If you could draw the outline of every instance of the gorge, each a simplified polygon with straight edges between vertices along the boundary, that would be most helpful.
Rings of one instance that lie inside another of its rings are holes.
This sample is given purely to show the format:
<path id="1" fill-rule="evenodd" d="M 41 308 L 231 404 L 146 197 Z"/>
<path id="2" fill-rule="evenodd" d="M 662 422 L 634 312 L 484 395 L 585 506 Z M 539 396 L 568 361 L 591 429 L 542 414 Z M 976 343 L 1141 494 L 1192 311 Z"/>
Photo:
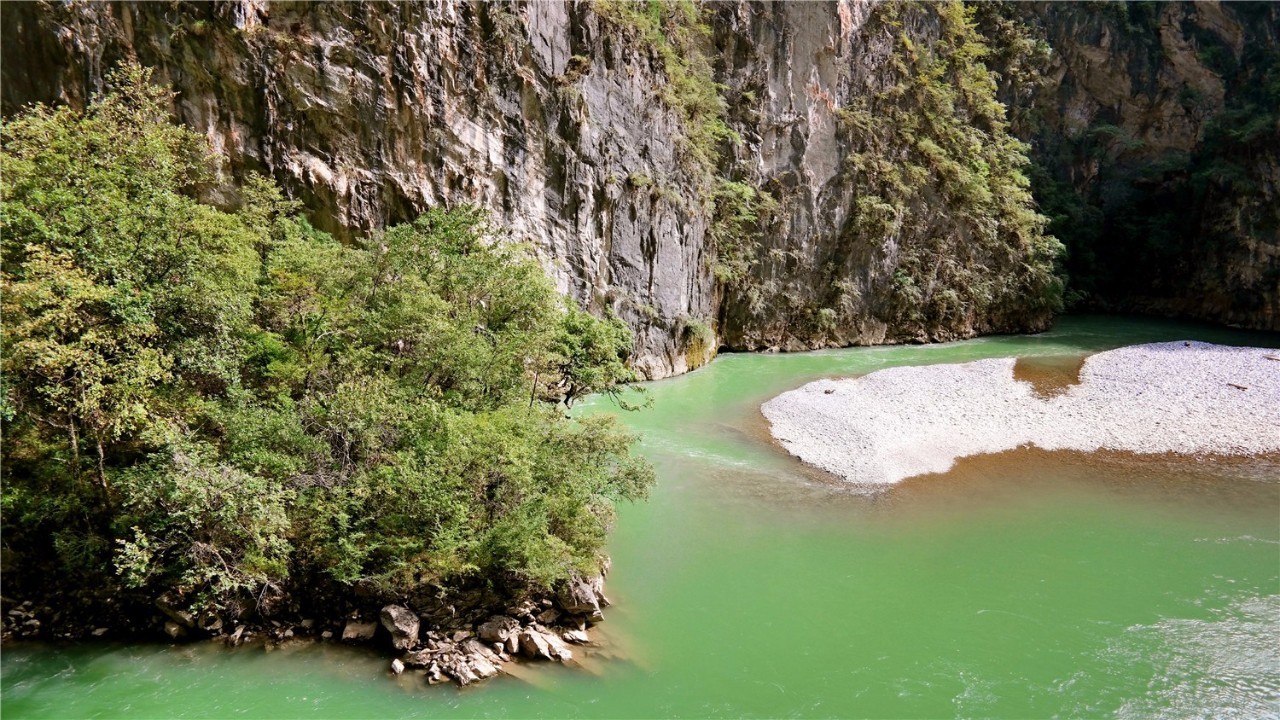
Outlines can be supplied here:
<path id="1" fill-rule="evenodd" d="M 1175 314 L 1263 329 L 1279 328 L 1280 268 L 1276 92 L 1279 11 L 1272 3 L 988 4 L 788 3 L 320 4 L 246 1 L 205 3 L 13 3 L 4 5 L 3 109 L 7 116 L 31 101 L 85 103 L 117 60 L 135 57 L 176 90 L 175 115 L 209 139 L 223 171 L 206 198 L 234 206 L 236 180 L 249 170 L 264 172 L 306 205 L 315 226 L 342 237 L 404 221 L 433 205 L 479 204 L 519 240 L 532 242 L 559 289 L 592 310 L 614 309 L 637 337 L 633 365 L 650 378 L 699 367 L 719 349 L 796 349 L 953 338 L 1046 327 L 1066 278 L 1066 299 L 1088 306 Z M 1047 232 L 1068 243 L 1063 259 Z"/>
<path id="2" fill-rule="evenodd" d="M 1277 713 L 1279 438 L 1275 434 L 1280 308 L 1280 5 L 1268 3 L 581 0 L 509 2 L 54 2 L 0 2 L 3 300 L 3 711 L 16 715 L 630 716 L 1261 715 Z M 479 691 L 426 688 L 502 675 Z M 1127 375 L 1091 375 L 1137 356 Z M 1133 406 L 1120 433 L 1106 410 Z"/>

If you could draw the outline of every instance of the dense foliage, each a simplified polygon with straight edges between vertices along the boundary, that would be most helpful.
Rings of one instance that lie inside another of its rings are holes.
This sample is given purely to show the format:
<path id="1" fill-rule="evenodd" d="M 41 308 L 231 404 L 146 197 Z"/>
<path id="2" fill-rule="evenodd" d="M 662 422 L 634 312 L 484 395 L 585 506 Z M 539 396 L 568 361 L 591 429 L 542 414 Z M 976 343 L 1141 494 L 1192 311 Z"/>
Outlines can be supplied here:
<path id="1" fill-rule="evenodd" d="M 350 247 L 312 229 L 272 184 L 259 178 L 246 184 L 238 211 L 224 212 L 192 199 L 208 169 L 202 138 L 168 121 L 169 96 L 133 67 L 115 76 L 116 90 L 84 111 L 36 107 L 3 127 L 3 517 L 5 550 L 20 571 L 5 582 L 39 577 L 60 584 L 175 592 L 193 610 L 224 607 L 273 592 L 304 593 L 316 577 L 339 586 L 356 583 L 392 594 L 481 577 L 511 585 L 547 585 L 576 572 L 594 571 L 615 501 L 643 497 L 652 480 L 651 468 L 627 452 L 632 440 L 608 417 L 567 420 L 564 406 L 592 391 L 616 392 L 627 379 L 630 332 L 616 319 L 601 320 L 564 303 L 525 248 L 501 242 L 476 209 L 437 210 Z"/>
<path id="2" fill-rule="evenodd" d="M 1223 289 L 1198 287 L 1200 272 L 1235 251 L 1247 256 L 1250 239 L 1274 238 L 1280 229 L 1280 216 L 1265 178 L 1274 166 L 1280 133 L 1280 53 L 1276 50 L 1276 10 L 1268 3 L 1235 3 L 1230 11 L 1241 20 L 1245 36 L 1237 56 L 1228 40 L 1207 26 L 1185 22 L 1179 28 L 1196 52 L 1199 67 L 1181 68 L 1172 74 L 1206 73 L 1221 79 L 1224 91 L 1220 104 L 1187 83 L 1175 96 L 1188 121 L 1202 128 L 1198 142 L 1190 148 L 1150 147 L 1113 108 L 1101 108 L 1087 127 L 1064 135 L 1040 126 L 1034 112 L 1022 123 L 1037 142 L 1036 164 L 1031 175 L 1036 199 L 1051 220 L 1050 229 L 1067 247 L 1068 300 L 1074 304 L 1127 307 L 1130 298 L 1185 296 Z M 1170 73 L 1168 52 L 1160 42 L 1165 13 L 1177 10 L 1160 2 L 1102 3 L 1075 10 L 1116 34 L 1115 52 L 1126 60 L 1135 84 L 1157 86 L 1156 78 Z M 1233 277 L 1231 305 L 1243 308 L 1273 298 L 1280 279 Z M 1218 278 L 1229 273 L 1225 268 L 1214 268 Z"/>
<path id="3" fill-rule="evenodd" d="M 899 250 L 889 312 L 897 323 L 929 335 L 962 321 L 1008 314 L 1050 313 L 1060 305 L 1061 284 L 1053 269 L 1061 244 L 1045 231 L 1047 219 L 1036 212 L 1027 177 L 1027 147 L 1010 133 L 1005 108 L 996 98 L 996 82 L 984 61 L 992 50 L 975 26 L 976 7 L 954 2 L 916 6 L 897 2 L 880 5 L 872 17 L 894 45 L 890 63 L 897 81 L 839 111 L 845 128 L 856 138 L 857 151 L 846 160 L 858 191 L 852 230 L 859 237 L 876 239 Z M 904 24 L 919 21 L 921 15 L 938 26 L 938 40 L 926 46 L 913 42 Z M 942 216 L 925 210 L 944 202 L 949 211 Z"/>

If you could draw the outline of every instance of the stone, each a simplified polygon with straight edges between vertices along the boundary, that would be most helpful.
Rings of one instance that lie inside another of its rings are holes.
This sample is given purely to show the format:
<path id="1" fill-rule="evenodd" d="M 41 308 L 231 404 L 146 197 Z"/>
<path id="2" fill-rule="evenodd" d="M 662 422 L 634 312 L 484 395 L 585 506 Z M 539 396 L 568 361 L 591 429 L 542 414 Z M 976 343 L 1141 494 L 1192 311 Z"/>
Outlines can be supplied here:
<path id="1" fill-rule="evenodd" d="M 604 575 L 600 574 L 589 579 L 588 584 L 595 596 L 598 604 L 600 608 L 606 608 L 611 606 L 612 604 L 604 594 L 603 588 L 604 586 Z"/>
<path id="2" fill-rule="evenodd" d="M 519 632 L 519 649 L 522 654 L 532 659 L 553 659 L 552 649 L 544 635 L 536 630 L 527 629 Z"/>
<path id="3" fill-rule="evenodd" d="M 347 622 L 342 631 L 342 641 L 347 642 L 361 643 L 371 641 L 375 636 L 377 628 L 377 623 L 371 622 L 361 622 L 356 620 L 352 620 Z"/>
<path id="4" fill-rule="evenodd" d="M 505 648 L 507 653 L 511 655 L 516 655 L 519 651 L 520 645 L 518 640 L 518 636 L 516 633 L 512 633 L 505 641 Z"/>
<path id="5" fill-rule="evenodd" d="M 465 686 L 480 679 L 480 678 L 463 658 L 457 658 L 442 668 L 444 672 L 453 678 L 454 682 L 460 686 Z"/>
<path id="6" fill-rule="evenodd" d="M 479 678 L 483 679 L 493 677 L 499 673 L 499 668 L 487 659 L 479 656 L 472 656 L 469 661 L 471 669 Z"/>
<path id="7" fill-rule="evenodd" d="M 560 618 L 560 612 L 552 608 L 544 611 L 536 616 L 536 620 L 540 623 L 545 624 L 551 624 Z"/>
<path id="8" fill-rule="evenodd" d="M 397 676 L 401 675 L 405 669 L 405 664 L 399 659 L 392 659 L 390 668 L 393 674 Z"/>
<path id="9" fill-rule="evenodd" d="M 314 628 L 315 624 L 315 619 L 308 618 L 304 619 L 300 622 L 300 627 L 305 630 L 310 630 Z"/>
<path id="10" fill-rule="evenodd" d="M 561 608 L 571 614 L 578 614 L 589 615 L 600 611 L 596 594 L 589 582 L 579 577 L 575 576 L 563 584 L 557 594 L 557 600 Z"/>
<path id="11" fill-rule="evenodd" d="M 211 612 L 206 612 L 201 614 L 198 620 L 198 626 L 203 631 L 212 634 L 218 634 L 223 629 L 223 619 L 218 615 Z"/>
<path id="12" fill-rule="evenodd" d="M 183 638 L 187 633 L 187 628 L 171 620 L 167 620 L 164 625 L 164 632 L 172 639 L 177 640 Z"/>
<path id="13" fill-rule="evenodd" d="M 238 625 L 230 637 L 227 642 L 233 646 L 239 645 L 242 641 L 243 636 L 246 630 L 246 625 Z"/>
<path id="14" fill-rule="evenodd" d="M 493 663 L 500 662 L 498 654 L 482 643 L 473 639 L 465 642 L 460 646 L 462 651 L 471 656 L 476 657 L 481 657 Z"/>
<path id="15" fill-rule="evenodd" d="M 181 607 L 181 599 L 176 593 L 168 592 L 158 597 L 155 601 L 155 606 L 171 620 L 184 628 L 191 628 L 195 626 L 195 619 L 193 615 Z"/>
<path id="16" fill-rule="evenodd" d="M 329 630 L 324 630 L 321 634 L 321 638 L 324 640 L 328 640 L 333 639 L 334 635 L 333 631 Z"/>
<path id="17" fill-rule="evenodd" d="M 92 634 L 93 637 L 102 637 L 108 633 L 110 629 L 103 627 L 93 629 Z"/>
<path id="18" fill-rule="evenodd" d="M 381 609 L 380 617 L 382 625 L 391 635 L 391 642 L 394 649 L 402 651 L 410 649 L 418 643 L 420 625 L 420 621 L 417 615 L 407 608 L 399 605 L 387 605 Z"/>
<path id="19" fill-rule="evenodd" d="M 573 658 L 573 653 L 567 644 L 559 637 L 553 634 L 545 634 L 542 636 L 549 648 L 549 653 L 553 659 L 562 662 L 570 662 Z"/>
<path id="20" fill-rule="evenodd" d="M 583 630 L 570 629 L 565 631 L 561 635 L 562 639 L 568 642 L 578 644 L 584 644 L 589 642 L 589 635 Z"/>
<path id="21" fill-rule="evenodd" d="M 483 641 L 502 643 L 520 626 L 514 618 L 502 615 L 494 615 L 477 627 L 477 634 Z"/>

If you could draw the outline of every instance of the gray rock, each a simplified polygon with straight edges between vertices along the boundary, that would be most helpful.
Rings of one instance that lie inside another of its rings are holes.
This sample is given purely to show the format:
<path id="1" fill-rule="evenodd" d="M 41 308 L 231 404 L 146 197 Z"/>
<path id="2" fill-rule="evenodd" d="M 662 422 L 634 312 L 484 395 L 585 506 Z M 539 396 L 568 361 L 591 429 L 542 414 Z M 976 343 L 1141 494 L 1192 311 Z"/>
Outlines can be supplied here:
<path id="1" fill-rule="evenodd" d="M 487 642 L 504 642 L 519 626 L 518 622 L 513 618 L 501 615 L 495 615 L 488 619 L 477 628 L 478 637 Z"/>
<path id="2" fill-rule="evenodd" d="M 361 643 L 371 641 L 375 636 L 377 628 L 377 623 L 371 622 L 362 622 L 355 620 L 350 620 L 344 626 L 341 639 L 345 642 Z"/>
<path id="3" fill-rule="evenodd" d="M 578 644 L 585 644 L 589 642 L 589 636 L 584 630 L 569 629 L 571 630 L 566 630 L 561 634 L 561 638 L 568 642 Z"/>
<path id="4" fill-rule="evenodd" d="M 399 605 L 388 605 L 383 607 L 380 614 L 381 624 L 390 634 L 393 648 L 402 651 L 410 649 L 418 643 L 420 624 L 418 616 L 409 609 Z"/>
<path id="5" fill-rule="evenodd" d="M 185 637 L 187 633 L 187 628 L 171 620 L 165 622 L 164 627 L 164 631 L 166 635 L 175 640 Z"/>
<path id="6" fill-rule="evenodd" d="M 521 631 L 518 636 L 520 652 L 525 656 L 534 659 L 553 659 L 553 652 L 546 636 L 535 630 L 527 629 Z"/>
<path id="7" fill-rule="evenodd" d="M 191 613 L 181 607 L 181 600 L 175 593 L 169 592 L 158 597 L 155 602 L 155 606 L 171 620 L 184 628 L 191 628 L 195 626 L 195 618 Z"/>
<path id="8" fill-rule="evenodd" d="M 211 634 L 217 634 L 223 629 L 223 619 L 217 614 L 210 612 L 203 612 L 198 619 L 198 625 L 200 629 Z"/>
<path id="9" fill-rule="evenodd" d="M 405 664 L 399 659 L 392 659 L 390 668 L 392 673 L 397 676 L 401 675 L 405 669 Z"/>
<path id="10" fill-rule="evenodd" d="M 557 600 L 561 608 L 571 614 L 578 614 L 587 615 L 599 613 L 600 609 L 596 593 L 589 582 L 579 577 L 575 576 L 561 586 L 557 594 Z"/>
<path id="11" fill-rule="evenodd" d="M 562 662 L 570 662 L 573 658 L 573 653 L 567 644 L 559 637 L 553 634 L 545 634 L 542 636 L 548 646 L 550 654 L 553 659 Z"/>
<path id="12" fill-rule="evenodd" d="M 477 676 L 482 679 L 493 677 L 499 673 L 499 668 L 493 663 L 484 657 L 478 656 L 472 656 L 469 661 L 470 667 Z"/>

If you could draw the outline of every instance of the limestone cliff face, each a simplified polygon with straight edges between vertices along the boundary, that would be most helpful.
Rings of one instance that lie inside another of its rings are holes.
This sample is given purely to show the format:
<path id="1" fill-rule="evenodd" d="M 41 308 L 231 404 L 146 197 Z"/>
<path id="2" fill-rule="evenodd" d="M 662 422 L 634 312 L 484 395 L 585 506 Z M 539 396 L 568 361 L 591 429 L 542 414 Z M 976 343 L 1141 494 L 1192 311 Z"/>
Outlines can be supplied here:
<path id="1" fill-rule="evenodd" d="M 250 169 L 269 174 L 307 205 L 317 226 L 344 237 L 411 218 L 427 206 L 468 203 L 486 207 L 515 240 L 532 243 L 561 289 L 594 309 L 609 304 L 637 331 L 636 367 L 653 378 L 686 370 L 688 363 L 681 323 L 713 315 L 713 282 L 704 250 L 706 213 L 680 197 L 694 194 L 672 140 L 680 131 L 679 119 L 654 97 L 662 79 L 645 54 L 602 31 L 601 21 L 583 4 L 246 2 L 4 4 L 4 112 L 34 100 L 80 103 L 103 86 L 103 75 L 120 58 L 135 57 L 177 90 L 177 117 L 208 137 L 230 180 Z M 215 200 L 233 202 L 233 183 L 212 190 Z M 660 178 L 665 193 L 631 178 Z"/>
<path id="2" fill-rule="evenodd" d="M 887 113 L 909 107 L 861 102 L 911 90 L 903 47 L 931 48 L 947 36 L 936 7 L 856 1 L 721 3 L 704 8 L 711 32 L 704 46 L 728 109 L 724 119 L 742 142 L 721 144 L 717 176 L 756 188 L 777 206 L 752 227 L 739 228 L 757 258 L 746 279 L 730 283 L 716 278 L 714 192 L 683 146 L 690 119 L 662 98 L 669 77 L 660 54 L 637 33 L 622 31 L 588 2 L 307 3 L 230 0 L 210 3 L 1 3 L 4 114 L 33 101 L 81 103 L 103 87 L 103 76 L 119 59 L 135 57 L 177 91 L 176 116 L 207 136 L 222 164 L 224 182 L 208 191 L 214 202 L 235 203 L 235 180 L 249 170 L 268 174 L 307 206 L 317 226 L 346 238 L 411 218 L 427 206 L 467 203 L 485 206 L 514 239 L 532 244 L 561 289 L 595 311 L 611 306 L 636 332 L 635 366 L 650 378 L 683 372 L 704 362 L 718 347 L 787 349 L 946 338 L 1043 328 L 1052 316 L 1040 287 L 1022 273 L 1036 251 L 1006 221 L 967 217 L 956 194 L 927 178 L 881 222 L 867 220 L 890 183 L 852 162 L 875 150 L 879 164 L 920 167 L 921 142 L 894 139 Z M 1188 148 L 1204 135 L 1204 122 L 1172 110 L 1166 76 L 1181 78 L 1211 108 L 1232 91 L 1173 51 L 1148 82 L 1136 59 L 1114 71 L 1108 21 L 1049 5 L 1035 10 L 1057 51 L 1053 82 L 1035 101 L 1050 108 L 1036 151 L 1057 158 L 1050 138 L 1117 112 L 1120 125 L 1140 129 L 1155 147 Z M 1214 217 L 1240 226 L 1247 243 L 1200 268 L 1210 279 L 1275 277 L 1275 245 L 1257 219 L 1276 207 L 1273 180 L 1252 211 L 1221 201 Z M 1250 37 L 1232 10 L 1178 10 L 1244 49 Z M 1217 318 L 1241 322 L 1276 316 L 1275 298 L 1261 316 L 1229 296 Z M 1082 188 L 1092 187 L 1099 170 L 1072 157 L 1056 165 Z M 1275 152 L 1252 156 L 1254 177 L 1277 178 Z M 975 112 L 956 116 L 992 137 L 991 121 Z M 981 302 L 956 291 L 968 285 L 984 287 Z M 870 130 L 851 121 L 866 115 L 883 121 Z M 1001 212 L 1021 213 L 1016 198 Z"/>
<path id="3" fill-rule="evenodd" d="M 1017 6 L 1021 19 L 1039 30 L 1054 50 L 1042 88 L 1026 101 L 1031 110 L 1021 130 L 1033 143 L 1033 155 L 1048 173 L 1040 193 L 1047 212 L 1060 216 L 1053 230 L 1065 238 L 1071 253 L 1066 266 L 1086 304 L 1188 316 L 1254 328 L 1280 330 L 1280 4 L 1198 2 L 1114 4 L 1047 3 Z"/>

